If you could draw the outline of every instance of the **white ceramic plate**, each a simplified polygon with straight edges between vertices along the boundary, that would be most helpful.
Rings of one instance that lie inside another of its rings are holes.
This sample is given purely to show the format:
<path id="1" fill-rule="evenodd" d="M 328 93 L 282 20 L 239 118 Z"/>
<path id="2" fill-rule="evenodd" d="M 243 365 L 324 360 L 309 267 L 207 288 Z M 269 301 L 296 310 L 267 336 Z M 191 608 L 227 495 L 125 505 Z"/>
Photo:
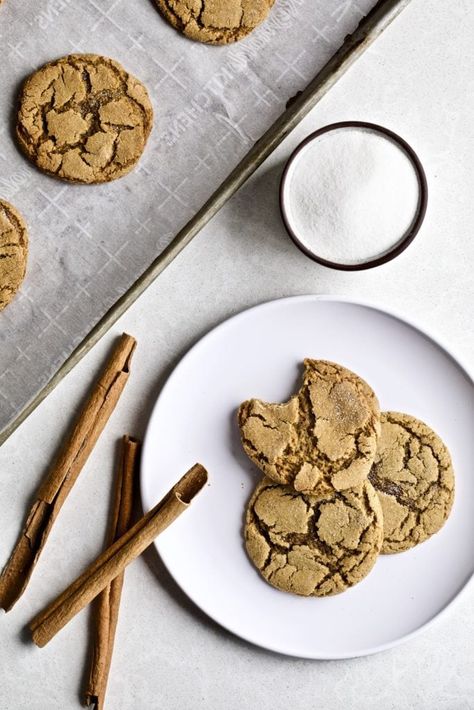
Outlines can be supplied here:
<path id="1" fill-rule="evenodd" d="M 428 625 L 457 596 L 474 572 L 474 382 L 455 358 L 431 338 L 401 318 L 370 306 L 341 299 L 310 296 L 278 300 L 246 311 L 217 327 L 191 349 L 174 371 L 159 396 L 150 421 L 143 449 L 141 486 L 144 510 L 149 510 L 196 460 L 208 467 L 210 482 L 189 508 L 155 543 L 160 555 L 176 582 L 202 610 L 223 626 L 250 642 L 286 654 L 317 659 L 345 658 L 373 653 L 401 642 Z M 335 360 L 360 374 L 374 387 L 383 409 L 402 410 L 423 419 L 441 435 L 451 451 L 456 474 L 456 497 L 452 513 L 442 531 L 418 547 L 401 554 L 380 557 L 368 577 L 348 592 L 329 598 L 301 598 L 274 589 L 261 578 L 248 559 L 243 546 L 242 529 L 245 507 L 260 474 L 242 452 L 235 414 L 240 402 L 252 396 L 278 402 L 286 400 L 297 386 L 303 357 Z"/>

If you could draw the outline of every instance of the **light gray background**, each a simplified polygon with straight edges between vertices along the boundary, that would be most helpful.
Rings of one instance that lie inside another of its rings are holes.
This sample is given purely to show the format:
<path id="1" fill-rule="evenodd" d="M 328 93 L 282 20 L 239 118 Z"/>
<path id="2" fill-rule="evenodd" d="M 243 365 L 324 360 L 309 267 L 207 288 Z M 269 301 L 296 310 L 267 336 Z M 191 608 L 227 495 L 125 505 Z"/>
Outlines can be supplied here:
<path id="1" fill-rule="evenodd" d="M 16 205 L 29 225 L 30 249 L 27 276 L 16 299 L 0 315 L 0 431 L 31 400 L 92 328 L 197 211 L 260 136 L 284 110 L 287 100 L 304 88 L 373 5 L 376 0 L 278 0 L 265 23 L 243 41 L 229 47 L 210 47 L 185 39 L 160 17 L 153 0 L 82 0 L 50 0 L 46 2 L 9 0 L 2 5 L 0 24 L 1 57 L 0 70 L 0 196 Z M 43 63 L 72 52 L 90 52 L 112 56 L 147 85 L 154 108 L 154 128 L 138 167 L 124 178 L 105 185 L 71 185 L 42 174 L 19 152 L 11 134 L 16 98 L 22 80 Z"/>
<path id="2" fill-rule="evenodd" d="M 161 383 L 185 350 L 213 325 L 245 307 L 279 296 L 314 292 L 344 294 L 396 309 L 443 339 L 473 370 L 474 232 L 474 141 L 472 117 L 474 113 L 474 4 L 468 0 L 453 3 L 439 0 L 415 0 L 234 198 L 108 334 L 9 439 L 0 452 L 1 564 L 10 553 L 27 503 L 59 443 L 66 426 L 118 333 L 125 329 L 139 339 L 133 371 L 125 393 L 62 512 L 25 595 L 11 613 L 1 618 L 0 665 L 1 706 L 11 710 L 77 707 L 87 643 L 87 613 L 82 613 L 43 650 L 28 643 L 22 628 L 37 611 L 79 573 L 102 547 L 116 441 L 125 431 L 141 435 Z M 447 615 L 415 640 L 380 655 L 351 661 L 315 662 L 291 659 L 254 648 L 221 630 L 191 605 L 169 577 L 154 554 L 150 551 L 127 569 L 107 706 L 116 710 L 211 710 L 251 708 L 308 710 L 468 710 L 474 708 L 474 588 L 470 588 Z M 344 274 L 317 267 L 296 250 L 283 231 L 278 214 L 276 189 L 282 164 L 295 144 L 314 128 L 344 118 L 376 121 L 396 130 L 412 144 L 424 162 L 431 187 L 427 219 L 417 239 L 405 254 L 387 266 L 365 273 Z"/>

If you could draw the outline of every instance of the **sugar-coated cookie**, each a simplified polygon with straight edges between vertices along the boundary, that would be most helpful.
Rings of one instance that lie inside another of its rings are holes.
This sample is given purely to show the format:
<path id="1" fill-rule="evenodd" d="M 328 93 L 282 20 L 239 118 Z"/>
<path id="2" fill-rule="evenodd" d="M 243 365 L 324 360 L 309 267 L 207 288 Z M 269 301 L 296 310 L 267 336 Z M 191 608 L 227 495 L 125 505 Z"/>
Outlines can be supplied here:
<path id="1" fill-rule="evenodd" d="M 300 493 L 289 487 L 277 484 L 265 477 L 258 485 L 248 505 L 245 528 L 245 542 L 249 557 L 265 579 L 271 584 L 281 590 L 305 596 L 325 596 L 342 592 L 361 581 L 373 567 L 380 551 L 383 539 L 383 523 L 380 502 L 371 484 L 367 481 L 358 488 L 334 493 L 326 498 L 318 498 Z"/>
<path id="2" fill-rule="evenodd" d="M 384 412 L 381 416 L 381 430 L 376 457 L 369 478 L 377 492 L 382 506 L 384 521 L 384 538 L 382 553 L 394 553 L 406 550 L 422 542 L 440 530 L 449 516 L 454 498 L 454 474 L 449 451 L 436 433 L 423 422 L 410 415 L 396 412 Z"/>
<path id="3" fill-rule="evenodd" d="M 64 180 L 88 184 L 107 182 L 123 176 L 133 168 L 141 156 L 152 127 L 153 111 L 147 91 L 141 82 L 126 72 L 118 62 L 103 56 L 88 54 L 75 54 L 66 56 L 47 64 L 32 74 L 24 83 L 21 93 L 16 132 L 19 144 L 28 157 L 42 170 Z"/>
<path id="4" fill-rule="evenodd" d="M 0 310 L 7 306 L 18 290 L 25 276 L 28 251 L 28 237 L 26 225 L 21 215 L 12 205 L 5 201 L 0 199 Z"/>
<path id="5" fill-rule="evenodd" d="M 325 361 L 305 359 L 302 386 L 297 394 L 284 404 L 270 404 L 254 398 L 245 402 L 239 407 L 238 418 L 243 447 L 249 457 L 268 477 L 281 484 L 293 486 L 296 491 L 322 495 L 361 485 L 368 475 L 375 457 L 380 421 L 379 405 L 376 396 L 366 382 L 356 374 L 337 364 Z"/>
<path id="6" fill-rule="evenodd" d="M 157 5 L 164 18 L 176 29 L 191 39 L 210 44 L 228 44 L 244 38 L 265 20 L 275 0 L 156 0 Z"/>

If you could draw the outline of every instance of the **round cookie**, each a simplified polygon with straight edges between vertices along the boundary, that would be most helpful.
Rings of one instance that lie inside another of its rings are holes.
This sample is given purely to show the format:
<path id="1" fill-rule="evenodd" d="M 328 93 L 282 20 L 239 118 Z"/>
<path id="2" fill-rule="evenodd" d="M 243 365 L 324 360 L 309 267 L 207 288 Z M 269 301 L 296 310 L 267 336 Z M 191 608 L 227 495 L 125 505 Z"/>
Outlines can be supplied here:
<path id="1" fill-rule="evenodd" d="M 281 590 L 305 596 L 325 596 L 342 592 L 361 581 L 373 567 L 381 548 L 383 537 L 383 523 L 380 503 L 372 485 L 367 481 L 358 488 L 341 492 L 335 492 L 327 498 L 318 498 L 298 493 L 288 486 L 282 486 L 265 477 L 258 485 L 248 505 L 245 529 L 245 543 L 250 558 L 267 582 Z"/>
<path id="2" fill-rule="evenodd" d="M 302 386 L 297 394 L 284 404 L 271 404 L 255 399 L 244 402 L 239 408 L 238 419 L 243 447 L 250 459 L 270 478 L 279 483 L 292 486 L 298 491 L 310 494 L 325 495 L 360 485 L 367 477 L 373 463 L 376 451 L 380 412 L 377 398 L 367 383 L 354 373 L 339 365 L 325 361 L 305 359 Z"/>
<path id="3" fill-rule="evenodd" d="M 18 141 L 25 154 L 44 172 L 68 181 L 89 184 L 107 182 L 123 176 L 133 168 L 141 156 L 152 127 L 153 111 L 147 91 L 141 82 L 126 72 L 117 61 L 97 55 L 75 54 L 63 57 L 40 68 L 25 81 L 21 92 L 16 131 Z"/>
<path id="4" fill-rule="evenodd" d="M 164 18 L 176 29 L 191 39 L 210 44 L 228 44 L 242 39 L 252 32 L 259 24 L 265 20 L 275 0 L 156 0 L 157 5 Z"/>
<path id="5" fill-rule="evenodd" d="M 423 422 L 410 415 L 394 412 L 386 412 L 381 414 L 381 431 L 376 457 L 369 478 L 377 492 L 382 506 L 384 521 L 384 540 L 381 553 L 396 553 L 412 548 L 440 530 L 450 514 L 454 497 L 454 475 L 449 451 L 436 433 Z"/>
<path id="6" fill-rule="evenodd" d="M 25 276 L 28 250 L 28 239 L 27 230 L 24 220 L 15 208 L 7 202 L 0 199 L 0 310 L 7 306 L 19 288 Z"/>

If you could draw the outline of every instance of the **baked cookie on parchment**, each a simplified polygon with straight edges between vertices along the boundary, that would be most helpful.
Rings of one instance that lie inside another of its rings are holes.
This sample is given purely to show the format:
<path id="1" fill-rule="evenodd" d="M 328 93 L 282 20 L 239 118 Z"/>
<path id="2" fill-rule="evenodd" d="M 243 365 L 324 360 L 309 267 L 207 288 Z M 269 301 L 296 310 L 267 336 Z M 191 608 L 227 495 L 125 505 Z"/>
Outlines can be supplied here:
<path id="1" fill-rule="evenodd" d="M 146 89 L 140 81 L 131 75 L 117 62 L 106 57 L 90 54 L 72 54 L 49 63 L 32 74 L 25 82 L 21 91 L 16 130 L 18 142 L 25 154 L 44 172 L 69 181 L 88 184 L 107 182 L 123 176 L 133 168 L 141 156 L 152 127 L 153 109 Z"/>
<path id="2" fill-rule="evenodd" d="M 173 27 L 189 38 L 201 42 L 211 44 L 228 44 L 242 39 L 252 32 L 259 24 L 265 20 L 275 0 L 155 0 L 162 15 Z"/>
<path id="3" fill-rule="evenodd" d="M 438 435 L 423 422 L 410 415 L 396 412 L 384 412 L 381 416 L 381 432 L 374 464 L 368 477 L 377 492 L 382 506 L 384 521 L 384 540 L 381 553 L 402 552 L 422 542 L 440 530 L 449 516 L 454 498 L 454 474 L 449 451 Z"/>
<path id="4" fill-rule="evenodd" d="M 8 305 L 18 290 L 25 276 L 28 251 L 28 237 L 26 225 L 22 217 L 14 207 L 0 198 L 0 311 Z"/>
<path id="5" fill-rule="evenodd" d="M 368 384 L 356 374 L 337 364 L 326 361 L 305 359 L 303 382 L 298 393 L 284 404 L 271 404 L 255 399 L 242 402 L 238 412 L 238 420 L 243 448 L 251 460 L 270 478 L 278 483 L 291 486 L 297 491 L 310 494 L 324 495 L 361 485 L 367 477 L 374 460 L 380 426 L 380 414 L 378 400 Z"/>
<path id="6" fill-rule="evenodd" d="M 265 477 L 257 486 L 248 505 L 244 535 L 248 555 L 263 577 L 272 585 L 281 590 L 305 596 L 325 596 L 342 592 L 360 582 L 371 570 L 381 549 L 383 538 L 383 523 L 380 502 L 371 484 L 367 481 L 357 488 L 340 492 L 334 492 L 326 498 L 318 498 L 299 493 L 290 487 L 277 484 Z"/>

